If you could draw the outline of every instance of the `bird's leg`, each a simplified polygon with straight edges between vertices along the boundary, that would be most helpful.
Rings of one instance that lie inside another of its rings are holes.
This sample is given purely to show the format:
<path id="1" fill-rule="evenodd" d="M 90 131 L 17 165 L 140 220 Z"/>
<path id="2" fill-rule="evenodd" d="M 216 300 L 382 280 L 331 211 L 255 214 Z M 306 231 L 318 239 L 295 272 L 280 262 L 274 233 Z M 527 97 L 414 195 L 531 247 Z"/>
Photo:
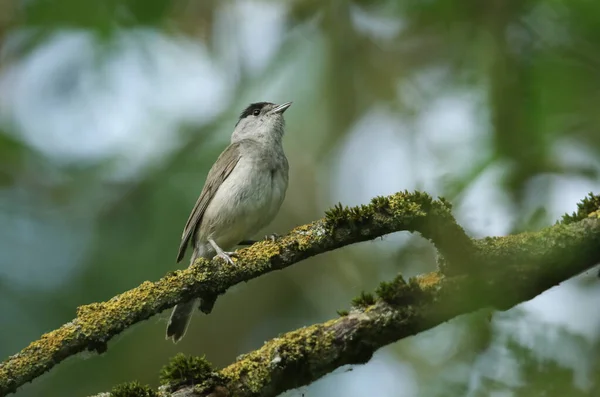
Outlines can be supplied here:
<path id="1" fill-rule="evenodd" d="M 232 265 L 236 264 L 232 261 L 232 257 L 237 257 L 237 253 L 233 252 L 226 252 L 221 249 L 212 238 L 209 238 L 208 241 L 213 248 L 217 253 L 216 257 L 217 256 L 221 258 Z"/>

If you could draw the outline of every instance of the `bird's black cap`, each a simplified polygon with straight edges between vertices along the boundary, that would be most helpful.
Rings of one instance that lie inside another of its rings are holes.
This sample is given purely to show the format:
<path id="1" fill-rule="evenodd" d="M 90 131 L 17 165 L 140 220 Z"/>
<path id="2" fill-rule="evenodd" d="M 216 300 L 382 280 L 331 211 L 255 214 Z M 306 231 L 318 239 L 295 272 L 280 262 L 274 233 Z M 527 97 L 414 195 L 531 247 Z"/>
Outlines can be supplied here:
<path id="1" fill-rule="evenodd" d="M 261 110 L 264 106 L 268 105 L 272 105 L 272 103 L 266 102 L 256 102 L 258 103 L 253 103 L 248 106 L 241 114 L 239 118 L 240 120 L 251 115 L 255 110 Z"/>

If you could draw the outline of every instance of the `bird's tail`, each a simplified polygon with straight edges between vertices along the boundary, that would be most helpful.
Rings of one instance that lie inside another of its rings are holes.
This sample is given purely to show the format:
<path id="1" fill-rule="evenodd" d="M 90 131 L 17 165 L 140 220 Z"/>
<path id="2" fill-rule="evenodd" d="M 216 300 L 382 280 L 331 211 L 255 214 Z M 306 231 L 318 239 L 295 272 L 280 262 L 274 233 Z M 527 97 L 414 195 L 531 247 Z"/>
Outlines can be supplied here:
<path id="1" fill-rule="evenodd" d="M 191 299 L 193 300 L 176 305 L 173 310 L 166 330 L 166 339 L 172 339 L 174 343 L 179 342 L 185 334 L 189 325 L 193 312 L 194 308 L 198 302 L 199 299 Z"/>
<path id="2" fill-rule="evenodd" d="M 195 306 L 201 304 L 201 300 L 196 298 L 186 302 L 176 305 L 173 310 L 166 329 L 166 339 L 172 339 L 175 344 L 182 339 L 186 332 L 190 322 Z M 202 256 L 205 257 L 210 257 L 210 249 L 205 252 L 197 252 L 195 248 L 190 261 L 190 266 L 194 263 L 195 259 Z"/>

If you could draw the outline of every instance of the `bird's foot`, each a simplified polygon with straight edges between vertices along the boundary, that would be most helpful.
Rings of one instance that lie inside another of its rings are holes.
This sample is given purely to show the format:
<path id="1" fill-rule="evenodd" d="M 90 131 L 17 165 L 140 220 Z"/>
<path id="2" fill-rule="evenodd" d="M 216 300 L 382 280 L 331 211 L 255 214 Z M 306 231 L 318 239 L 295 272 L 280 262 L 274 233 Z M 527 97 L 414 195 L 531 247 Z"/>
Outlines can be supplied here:
<path id="1" fill-rule="evenodd" d="M 229 264 L 233 265 L 235 264 L 232 258 L 237 257 L 239 255 L 235 252 L 227 252 L 222 250 L 219 246 L 213 239 L 209 238 L 208 241 L 217 254 L 214 258 L 219 257 Z"/>
<path id="2" fill-rule="evenodd" d="M 278 234 L 274 234 L 276 233 L 268 235 L 265 236 L 265 240 L 273 242 L 276 242 L 281 236 Z"/>
<path id="3" fill-rule="evenodd" d="M 215 257 L 215 258 L 218 257 L 222 259 L 228 263 L 232 265 L 235 265 L 235 263 L 232 258 L 237 258 L 238 256 L 239 255 L 235 252 L 233 252 L 219 251 Z"/>

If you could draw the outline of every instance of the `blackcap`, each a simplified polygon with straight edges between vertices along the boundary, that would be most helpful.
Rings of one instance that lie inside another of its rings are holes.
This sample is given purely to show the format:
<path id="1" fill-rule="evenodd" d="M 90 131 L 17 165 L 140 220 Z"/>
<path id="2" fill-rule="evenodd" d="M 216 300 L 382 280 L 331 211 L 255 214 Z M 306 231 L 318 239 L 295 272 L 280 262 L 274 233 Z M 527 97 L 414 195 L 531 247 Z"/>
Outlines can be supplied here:
<path id="1" fill-rule="evenodd" d="M 283 113 L 291 106 L 291 102 L 278 105 L 267 102 L 258 102 L 250 105 L 242 112 L 232 134 L 230 145 L 222 152 L 208 173 L 204 186 L 184 228 L 177 258 L 177 263 L 182 260 L 189 245 L 193 247 L 190 265 L 199 257 L 211 259 L 217 255 L 230 265 L 234 265 L 232 249 L 241 241 L 250 237 L 269 224 L 277 214 L 285 197 L 288 184 L 288 162 L 283 150 L 284 120 Z M 176 343 L 185 335 L 194 308 L 200 299 L 194 299 L 174 307 L 166 331 L 166 337 Z"/>

